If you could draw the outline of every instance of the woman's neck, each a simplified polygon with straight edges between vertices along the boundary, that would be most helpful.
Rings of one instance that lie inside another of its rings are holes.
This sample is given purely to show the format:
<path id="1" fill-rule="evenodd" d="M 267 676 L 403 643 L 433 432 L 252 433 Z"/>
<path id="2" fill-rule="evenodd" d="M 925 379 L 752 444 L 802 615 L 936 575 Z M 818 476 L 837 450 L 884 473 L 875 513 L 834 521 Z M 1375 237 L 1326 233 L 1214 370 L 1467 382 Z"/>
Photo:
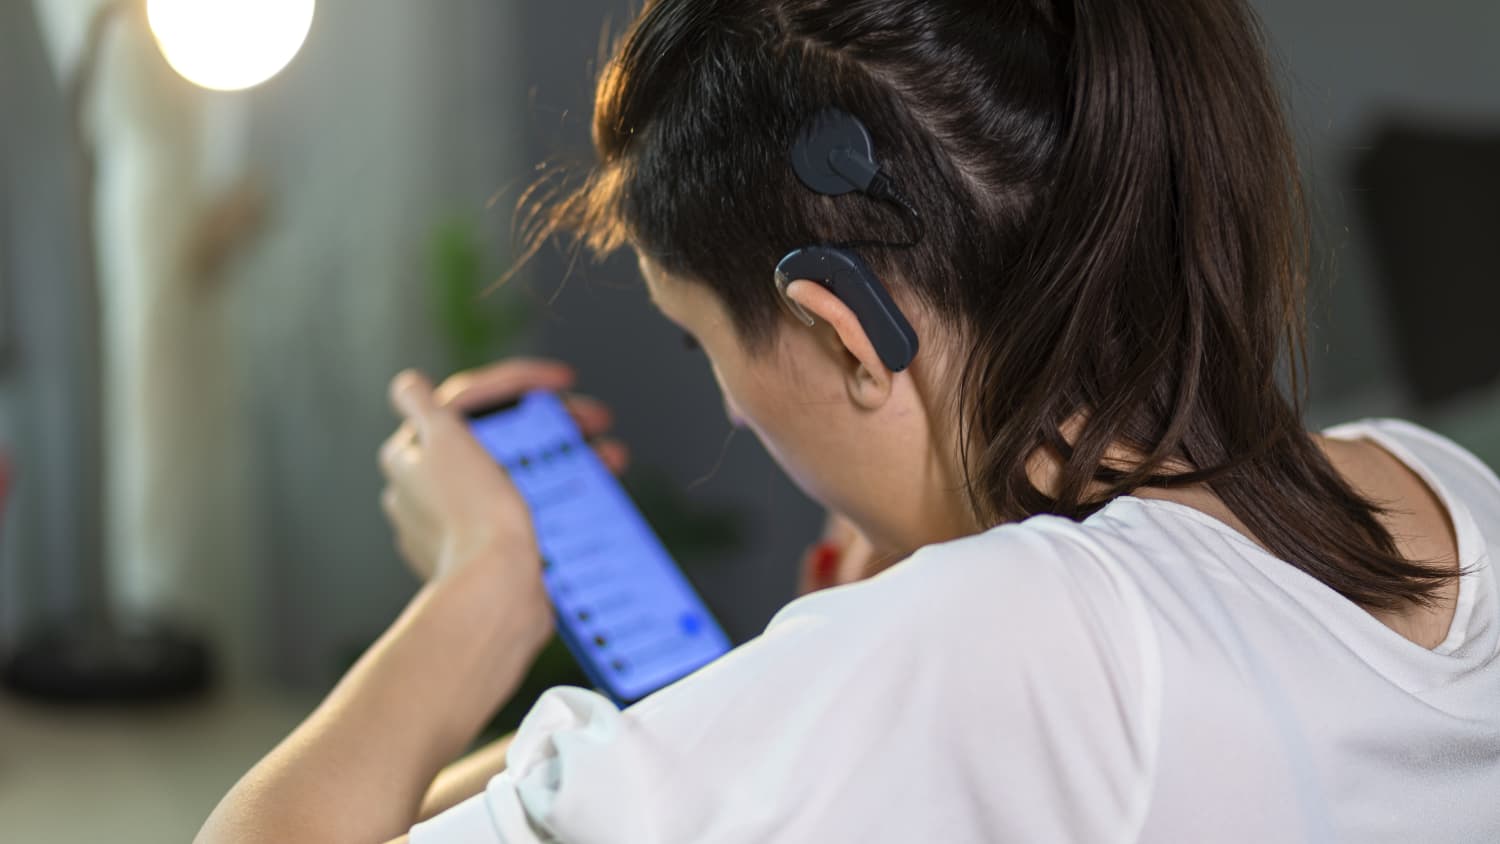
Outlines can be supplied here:
<path id="1" fill-rule="evenodd" d="M 1395 611 L 1368 610 L 1373 617 L 1410 641 L 1430 649 L 1444 641 L 1451 626 L 1459 588 L 1457 539 L 1451 517 L 1434 492 L 1407 466 L 1379 446 L 1367 441 L 1335 440 L 1311 434 L 1335 470 L 1358 495 L 1390 506 L 1379 518 L 1396 541 L 1398 552 L 1406 559 L 1450 566 L 1454 576 L 1437 592 L 1431 606 L 1413 604 Z M 1233 529 L 1269 553 L 1267 545 L 1205 484 L 1174 488 L 1141 488 L 1130 493 L 1136 497 L 1171 501 L 1195 509 Z M 1055 498 L 1064 466 L 1060 455 L 1045 447 L 1035 450 L 1027 462 L 1027 476 L 1038 491 Z M 954 500 L 948 503 L 951 518 L 939 520 L 942 536 L 934 536 L 933 543 L 980 531 L 984 528 L 974 521 L 964 486 L 959 482 Z M 1105 464 L 1123 472 L 1140 465 L 1142 456 L 1122 447 L 1113 447 L 1106 453 Z M 1074 417 L 1063 429 L 1064 439 L 1072 443 L 1083 426 L 1081 417 Z M 1104 495 L 1108 487 L 1096 481 L 1085 494 Z M 1188 471 L 1193 467 L 1168 463 L 1163 471 Z M 950 471 L 963 478 L 955 456 Z"/>

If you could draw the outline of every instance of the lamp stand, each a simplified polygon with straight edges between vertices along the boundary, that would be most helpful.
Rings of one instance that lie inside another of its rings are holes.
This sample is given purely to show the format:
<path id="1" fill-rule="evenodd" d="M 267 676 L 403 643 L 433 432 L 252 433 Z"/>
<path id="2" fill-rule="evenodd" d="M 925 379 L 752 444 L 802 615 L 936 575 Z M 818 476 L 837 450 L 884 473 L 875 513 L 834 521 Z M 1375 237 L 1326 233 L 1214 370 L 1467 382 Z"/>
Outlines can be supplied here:
<path id="1" fill-rule="evenodd" d="M 174 699 L 206 690 L 212 677 L 212 660 L 207 645 L 198 637 L 163 624 L 118 620 L 111 611 L 103 538 L 106 526 L 105 455 L 106 403 L 103 388 L 103 347 L 96 208 L 97 154 L 88 127 L 87 113 L 104 42 L 111 26 L 129 6 L 128 0 L 112 0 L 99 7 L 92 18 L 78 66 L 67 85 L 67 96 L 79 181 L 80 236 L 83 259 L 77 278 L 82 343 L 78 423 L 82 432 L 78 445 L 80 494 L 77 501 L 80 555 L 73 569 L 78 585 L 77 616 L 33 631 L 23 638 L 3 667 L 3 681 L 14 693 L 43 700 L 105 703 Z"/>

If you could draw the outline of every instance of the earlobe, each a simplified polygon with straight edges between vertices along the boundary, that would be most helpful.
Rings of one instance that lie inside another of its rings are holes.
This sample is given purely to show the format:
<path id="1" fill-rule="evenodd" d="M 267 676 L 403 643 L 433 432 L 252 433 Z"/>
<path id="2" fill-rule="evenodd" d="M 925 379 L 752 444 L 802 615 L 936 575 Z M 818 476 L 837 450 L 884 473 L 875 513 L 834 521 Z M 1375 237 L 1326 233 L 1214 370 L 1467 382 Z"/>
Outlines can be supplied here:
<path id="1" fill-rule="evenodd" d="M 786 287 L 786 296 L 811 318 L 830 327 L 846 357 L 842 375 L 850 400 L 864 409 L 874 409 L 883 405 L 891 397 L 895 376 L 882 360 L 853 311 L 830 291 L 815 281 L 798 280 Z"/>

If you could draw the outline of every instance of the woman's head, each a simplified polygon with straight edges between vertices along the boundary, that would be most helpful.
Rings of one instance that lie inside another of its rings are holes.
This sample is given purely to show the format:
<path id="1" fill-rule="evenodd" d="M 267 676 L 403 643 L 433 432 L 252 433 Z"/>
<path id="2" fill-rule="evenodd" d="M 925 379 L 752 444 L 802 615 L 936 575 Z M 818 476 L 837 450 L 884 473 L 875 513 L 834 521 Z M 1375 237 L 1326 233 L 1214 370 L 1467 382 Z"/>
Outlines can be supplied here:
<path id="1" fill-rule="evenodd" d="M 843 509 L 875 538 L 897 545 L 1046 511 L 1079 517 L 1141 486 L 1205 481 L 1274 551 L 1328 561 L 1327 580 L 1353 598 L 1378 604 L 1394 590 L 1339 573 L 1359 552 L 1395 550 L 1367 507 L 1342 485 L 1303 431 L 1295 404 L 1277 386 L 1284 350 L 1298 363 L 1304 239 L 1295 163 L 1256 22 L 1240 0 L 651 0 L 623 39 L 601 79 L 594 119 L 599 167 L 544 218 L 549 228 L 572 229 L 597 251 L 633 246 L 658 304 L 704 342 L 732 409 L 754 427 L 795 478 L 827 504 Z M 909 372 L 887 372 L 836 299 L 815 284 L 794 285 L 792 295 L 822 318 L 810 329 L 792 319 L 778 297 L 772 270 L 789 250 L 815 243 L 903 240 L 907 221 L 868 197 L 819 195 L 800 184 L 789 161 L 793 140 L 809 117 L 830 106 L 852 113 L 871 129 L 880 162 L 923 217 L 927 235 L 915 248 L 861 251 L 916 327 L 923 346 Z M 1306 493 L 1290 528 L 1261 498 Z M 1061 470 L 1040 489 L 1030 465 L 1037 454 L 1052 455 Z M 1316 537 L 1319 518 L 1344 521 L 1336 541 Z M 1308 515 L 1320 494 L 1340 512 Z M 936 530 L 927 508 L 948 510 L 950 520 Z M 1123 465 L 1104 460 L 1121 449 L 1135 457 Z"/>

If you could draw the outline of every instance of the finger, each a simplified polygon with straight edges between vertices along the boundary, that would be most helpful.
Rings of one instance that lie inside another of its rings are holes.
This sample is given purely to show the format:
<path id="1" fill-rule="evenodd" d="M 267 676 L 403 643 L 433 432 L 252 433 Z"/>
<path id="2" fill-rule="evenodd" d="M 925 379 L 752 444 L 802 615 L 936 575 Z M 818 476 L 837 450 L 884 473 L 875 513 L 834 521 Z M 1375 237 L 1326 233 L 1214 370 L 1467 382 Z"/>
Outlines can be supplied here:
<path id="1" fill-rule="evenodd" d="M 390 384 L 389 396 L 392 407 L 406 422 L 411 424 L 419 438 L 425 438 L 438 406 L 430 380 L 416 370 L 407 370 L 397 375 Z"/>
<path id="2" fill-rule="evenodd" d="M 394 435 L 385 441 L 379 449 L 378 462 L 382 473 L 389 479 L 405 473 L 415 462 L 419 454 L 414 433 L 409 426 L 403 425 Z"/>
<path id="3" fill-rule="evenodd" d="M 800 596 L 809 594 L 817 589 L 812 576 L 812 556 L 814 552 L 812 547 L 805 551 L 798 569 L 798 578 L 795 595 Z"/>
<path id="4" fill-rule="evenodd" d="M 438 392 L 438 402 L 461 411 L 469 411 L 510 400 L 527 392 L 542 390 L 559 391 L 571 387 L 576 376 L 571 367 L 553 360 L 517 358 L 503 361 L 487 367 L 460 373 L 446 380 Z"/>
<path id="5" fill-rule="evenodd" d="M 828 542 L 824 542 L 814 546 L 810 561 L 810 575 L 816 589 L 847 582 L 840 578 L 840 566 L 844 556 L 839 546 Z"/>
<path id="6" fill-rule="evenodd" d="M 387 440 L 382 443 L 379 453 L 383 454 L 389 449 L 394 450 L 401 446 L 417 444 L 415 430 L 409 422 L 402 422 Z"/>
<path id="7" fill-rule="evenodd" d="M 613 474 L 621 474 L 627 467 L 629 463 L 629 451 L 625 445 L 616 440 L 607 439 L 598 441 L 593 443 L 593 448 L 600 459 Z"/>
<path id="8" fill-rule="evenodd" d="M 613 425 L 613 415 L 607 405 L 591 397 L 571 393 L 564 396 L 563 400 L 575 422 L 586 437 L 596 437 L 608 431 Z"/>
<path id="9" fill-rule="evenodd" d="M 799 571 L 798 594 L 803 595 L 840 583 L 836 576 L 835 570 L 839 563 L 839 552 L 837 547 L 825 541 L 814 544 L 805 551 Z"/>
<path id="10" fill-rule="evenodd" d="M 399 484 L 392 483 L 388 485 L 382 493 L 380 501 L 382 511 L 391 523 L 403 532 L 412 533 L 424 532 L 433 525 L 432 514 L 418 506 Z"/>

